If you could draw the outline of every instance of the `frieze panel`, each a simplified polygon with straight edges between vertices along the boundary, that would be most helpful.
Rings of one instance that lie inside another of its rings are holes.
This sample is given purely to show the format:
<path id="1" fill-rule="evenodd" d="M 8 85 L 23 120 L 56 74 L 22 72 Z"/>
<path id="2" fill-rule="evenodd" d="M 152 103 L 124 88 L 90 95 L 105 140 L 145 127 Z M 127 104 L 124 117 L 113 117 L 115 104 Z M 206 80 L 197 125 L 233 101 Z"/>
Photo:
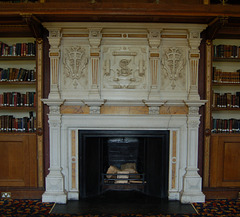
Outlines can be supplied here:
<path id="1" fill-rule="evenodd" d="M 132 47 L 124 46 L 122 47 L 103 47 L 102 75 L 102 88 L 105 89 L 143 89 L 141 90 L 147 89 L 147 81 L 148 73 L 147 75 L 148 68 L 147 51 L 147 47 Z"/>
<path id="2" fill-rule="evenodd" d="M 161 83 L 161 89 L 181 90 L 185 90 L 186 82 L 186 58 L 185 49 L 176 47 L 169 47 L 167 48 L 163 48 L 162 58 L 161 62 L 162 66 Z"/>
<path id="3" fill-rule="evenodd" d="M 86 48 L 78 46 L 74 47 L 66 48 L 64 49 L 63 62 L 63 89 L 87 89 L 88 85 L 88 65 L 89 61 L 88 58 L 89 55 Z"/>

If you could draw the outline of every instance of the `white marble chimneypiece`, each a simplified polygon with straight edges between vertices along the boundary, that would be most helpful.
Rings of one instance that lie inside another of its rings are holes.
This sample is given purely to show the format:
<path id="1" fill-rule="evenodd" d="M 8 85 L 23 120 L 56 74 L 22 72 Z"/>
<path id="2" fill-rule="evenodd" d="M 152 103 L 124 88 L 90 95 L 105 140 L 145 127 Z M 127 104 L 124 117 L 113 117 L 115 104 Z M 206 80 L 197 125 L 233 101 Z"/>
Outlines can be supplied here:
<path id="1" fill-rule="evenodd" d="M 200 99 L 198 92 L 198 67 L 200 55 L 199 46 L 201 41 L 200 34 L 206 27 L 205 25 L 191 24 L 170 24 L 160 23 L 156 24 L 136 23 L 67 23 L 44 23 L 49 32 L 49 39 L 50 48 L 49 52 L 51 77 L 50 86 L 50 95 L 42 101 L 49 106 L 50 162 L 49 174 L 46 178 L 46 190 L 42 197 L 42 201 L 49 202 L 65 203 L 69 200 L 79 200 L 78 130 L 85 129 L 114 130 L 170 130 L 169 177 L 169 185 L 168 194 L 170 200 L 179 200 L 183 203 L 198 202 L 205 202 L 205 197 L 202 191 L 202 179 L 198 173 L 198 130 L 200 121 L 199 108 L 206 102 Z M 147 106 L 150 113 L 141 115 L 101 114 L 100 110 L 101 106 Z M 89 114 L 62 114 L 60 109 L 62 105 L 70 105 L 88 106 L 90 110 Z M 188 112 L 184 114 L 160 114 L 159 109 L 163 106 L 186 106 Z"/>

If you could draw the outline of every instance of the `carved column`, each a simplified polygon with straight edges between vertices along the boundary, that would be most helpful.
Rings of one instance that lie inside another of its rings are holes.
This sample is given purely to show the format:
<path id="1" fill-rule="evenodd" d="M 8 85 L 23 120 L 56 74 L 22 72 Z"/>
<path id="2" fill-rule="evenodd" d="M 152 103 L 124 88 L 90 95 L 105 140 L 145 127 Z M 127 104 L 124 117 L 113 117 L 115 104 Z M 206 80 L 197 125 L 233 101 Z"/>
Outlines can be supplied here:
<path id="1" fill-rule="evenodd" d="M 186 102 L 189 108 L 188 118 L 187 125 L 187 162 L 186 173 L 184 176 L 183 185 L 183 189 L 181 197 L 181 202 L 183 203 L 200 202 L 204 202 L 205 200 L 205 196 L 202 192 L 202 179 L 198 173 L 198 138 L 198 134 L 199 126 L 200 122 L 199 107 L 205 103 L 205 101 L 199 101 L 197 102 Z"/>
<path id="2" fill-rule="evenodd" d="M 50 46 L 49 56 L 50 58 L 50 74 L 51 72 L 50 81 L 50 93 L 47 99 L 43 99 L 42 101 L 49 106 L 50 113 L 48 115 L 49 130 L 50 148 L 50 164 L 49 173 L 46 179 L 46 185 L 45 183 L 46 190 L 42 197 L 42 202 L 49 202 L 66 203 L 67 199 L 67 195 L 64 188 L 64 177 L 62 173 L 61 162 L 61 120 L 60 107 L 63 102 L 60 98 L 59 85 L 59 74 L 60 44 L 61 38 L 60 29 L 49 29 L 49 38 L 48 38 Z"/>
<path id="3" fill-rule="evenodd" d="M 189 44 L 190 50 L 189 54 L 190 66 L 190 88 L 188 98 L 188 100 L 200 100 L 200 97 L 198 93 L 198 70 L 200 55 L 199 47 L 201 40 L 199 31 L 193 31 L 195 30 L 191 31 L 190 30 L 189 39 Z"/>
<path id="4" fill-rule="evenodd" d="M 50 164 L 49 173 L 47 177 L 46 178 L 46 190 L 44 194 L 42 196 L 42 200 L 43 202 L 47 202 L 66 203 L 67 201 L 67 195 L 64 188 L 64 177 L 62 173 L 61 162 L 61 120 L 60 107 L 63 102 L 63 100 L 56 100 L 54 101 L 50 99 L 47 99 L 42 101 L 49 106 L 50 112 L 48 116 L 49 120 L 48 121 L 49 125 L 50 141 Z"/>
<path id="5" fill-rule="evenodd" d="M 149 32 L 148 36 L 149 44 L 149 56 L 150 66 L 151 84 L 149 97 L 150 101 L 152 99 L 159 99 L 158 88 L 159 73 L 160 59 L 160 53 L 159 48 L 161 40 L 160 38 L 160 34 L 161 30 L 157 29 L 150 29 Z"/>
<path id="6" fill-rule="evenodd" d="M 100 48 L 99 48 L 101 41 L 101 29 L 99 28 L 91 28 L 93 29 L 89 29 L 89 42 L 91 47 L 90 50 L 90 56 L 91 74 L 91 78 L 90 80 L 91 84 L 89 96 L 90 98 L 99 99 L 100 97 L 98 85 L 99 75 L 100 56 Z"/>
<path id="7" fill-rule="evenodd" d="M 60 50 L 59 45 L 60 47 L 61 36 L 60 29 L 49 29 L 49 36 L 48 38 L 50 46 L 49 54 L 50 60 L 50 93 L 48 97 L 50 99 L 58 99 L 60 98 L 59 87 L 58 85 L 59 81 L 59 64 L 60 54 Z"/>

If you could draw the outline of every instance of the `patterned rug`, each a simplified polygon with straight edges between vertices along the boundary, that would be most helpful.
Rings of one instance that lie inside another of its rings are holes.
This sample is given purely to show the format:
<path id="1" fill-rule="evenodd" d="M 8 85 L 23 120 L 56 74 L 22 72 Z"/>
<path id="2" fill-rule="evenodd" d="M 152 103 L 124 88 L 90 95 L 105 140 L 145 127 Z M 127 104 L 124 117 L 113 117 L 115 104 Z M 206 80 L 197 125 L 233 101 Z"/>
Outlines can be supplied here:
<path id="1" fill-rule="evenodd" d="M 51 214 L 51 210 L 54 208 L 54 203 L 43 203 L 39 200 L 26 200 L 0 199 L 0 217 L 24 217 L 37 216 L 42 217 L 46 216 L 55 217 L 53 216 L 73 217 L 82 216 L 80 215 L 58 214 Z M 235 217 L 240 216 L 240 200 L 208 200 L 204 203 L 194 203 L 192 204 L 196 210 L 197 214 L 193 214 L 187 215 L 189 214 L 181 215 L 177 214 L 167 215 L 162 215 L 162 214 L 151 216 L 149 217 L 185 217 L 212 216 L 216 217 L 233 216 Z M 148 217 L 140 214 L 134 215 L 129 214 L 127 215 L 110 215 L 116 217 Z M 106 217 L 109 215 L 97 215 L 93 216 L 89 215 L 85 215 L 81 217 Z"/>

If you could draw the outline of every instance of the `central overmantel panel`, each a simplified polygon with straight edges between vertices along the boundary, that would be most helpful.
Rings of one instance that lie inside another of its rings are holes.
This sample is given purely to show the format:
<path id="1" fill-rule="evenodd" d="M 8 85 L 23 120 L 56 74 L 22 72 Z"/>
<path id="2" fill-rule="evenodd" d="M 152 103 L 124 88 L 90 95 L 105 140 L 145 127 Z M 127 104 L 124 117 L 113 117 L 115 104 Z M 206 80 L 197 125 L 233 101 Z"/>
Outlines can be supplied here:
<path id="1" fill-rule="evenodd" d="M 49 31 L 50 55 L 51 63 L 51 91 L 48 99 L 63 99 L 67 103 L 75 104 L 80 102 L 89 106 L 92 104 L 102 104 L 106 103 L 120 105 L 125 101 L 134 103 L 139 102 L 147 105 L 153 102 L 182 102 L 193 99 L 199 100 L 197 84 L 198 76 L 198 63 L 200 56 L 198 48 L 201 40 L 199 35 L 206 25 L 182 24 L 163 24 L 131 23 L 45 23 L 44 25 Z"/>

